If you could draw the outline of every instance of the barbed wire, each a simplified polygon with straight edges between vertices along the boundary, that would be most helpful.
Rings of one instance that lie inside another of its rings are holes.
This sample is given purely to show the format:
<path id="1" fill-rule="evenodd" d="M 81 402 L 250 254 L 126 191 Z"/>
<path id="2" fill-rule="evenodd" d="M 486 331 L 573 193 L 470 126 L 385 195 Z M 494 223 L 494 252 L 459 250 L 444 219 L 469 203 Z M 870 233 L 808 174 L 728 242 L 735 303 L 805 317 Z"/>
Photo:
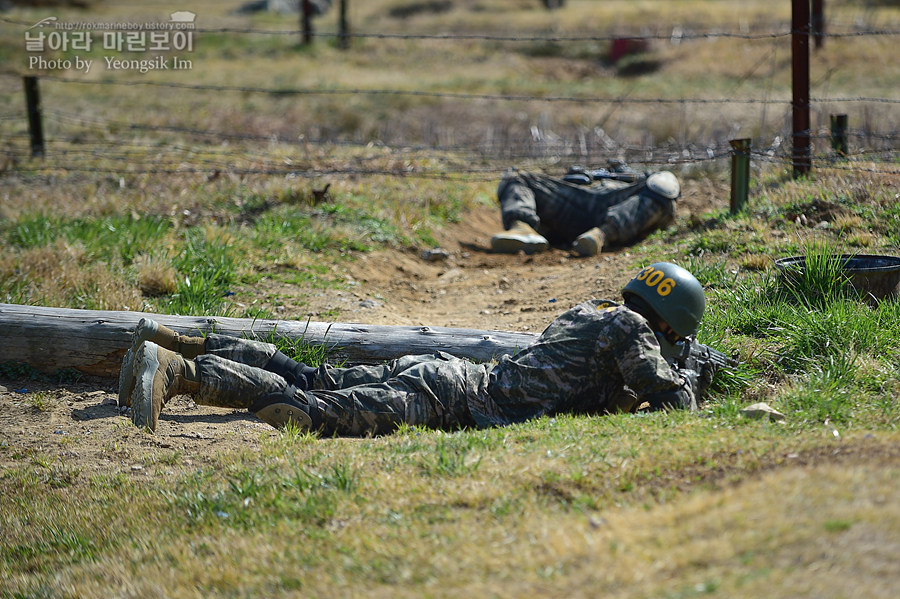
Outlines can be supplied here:
<path id="1" fill-rule="evenodd" d="M 850 163 L 839 164 L 836 162 L 825 162 L 819 161 L 813 168 L 813 170 L 831 170 L 860 172 L 879 175 L 900 175 L 900 169 L 887 169 Z M 790 157 L 751 153 L 760 162 L 764 162 L 775 163 L 787 167 L 794 168 L 800 166 L 805 166 Z"/>
<path id="2" fill-rule="evenodd" d="M 574 161 L 599 152 L 577 152 L 578 141 L 563 138 L 553 141 L 522 140 L 518 143 L 505 142 L 499 152 L 494 148 L 481 143 L 447 145 L 443 144 L 407 144 L 392 146 L 382 143 L 344 141 L 332 139 L 285 138 L 277 136 L 240 134 L 165 125 L 158 126 L 91 119 L 56 111 L 51 116 L 55 119 L 87 125 L 104 132 L 112 129 L 177 132 L 216 139 L 268 143 L 279 143 L 304 150 L 308 147 L 328 148 L 339 147 L 363 150 L 388 150 L 393 155 L 409 155 L 424 152 L 436 152 L 465 159 L 490 160 L 509 160 L 544 158 L 553 156 Z M 667 155 L 698 156 L 713 158 L 727 155 L 730 147 L 725 140 L 700 146 L 694 143 L 678 146 L 669 145 L 651 147 L 620 143 L 616 143 L 617 150 L 639 158 L 643 162 L 669 163 L 669 159 L 653 160 L 654 153 Z M 242 147 L 227 151 L 216 146 L 204 146 L 204 150 L 191 150 L 192 154 L 214 154 L 222 158 L 246 159 L 248 151 Z M 159 154 L 165 151 L 155 142 L 149 141 L 141 145 Z M 121 142 L 109 142 L 101 140 L 98 145 L 115 148 L 124 147 Z M 365 158 L 371 160 L 384 159 L 384 153 Z M 262 160 L 272 159 L 270 154 L 256 155 Z M 135 140 L 129 140 L 126 144 L 135 145 Z M 91 142 L 79 142 L 80 146 Z"/>
<path id="3" fill-rule="evenodd" d="M 315 139 L 300 135 L 288 138 L 275 134 L 253 134 L 201 129 L 176 125 L 154 125 L 106 119 L 89 118 L 82 115 L 54 109 L 43 112 L 51 120 L 64 121 L 106 129 L 125 129 L 147 131 L 162 131 L 183 133 L 229 140 L 284 143 L 290 144 L 339 145 L 359 146 L 370 145 L 373 142 L 354 142 L 331 139 Z M 871 139 L 893 140 L 900 139 L 900 134 L 880 132 L 863 129 L 847 128 L 845 134 L 848 138 L 857 137 Z M 796 131 L 797 134 L 806 135 L 814 139 L 832 139 L 832 132 L 813 128 L 803 131 Z M 432 145 L 407 144 L 398 149 L 427 149 L 436 147 Z M 471 146 L 438 146 L 442 150 L 464 149 Z M 24 119 L 24 112 L 18 116 Z"/>
<path id="4" fill-rule="evenodd" d="M 416 90 L 386 89 L 294 88 L 269 88 L 229 85 L 190 84 L 175 82 L 149 81 L 98 81 L 74 79 L 44 74 L 40 79 L 69 84 L 133 86 L 147 86 L 204 91 L 255 93 L 271 95 L 393 95 L 451 99 L 509 101 L 521 101 L 595 103 L 676 104 L 721 104 L 725 103 L 746 104 L 766 104 L 791 103 L 787 100 L 749 99 L 705 98 L 606 98 L 575 96 L 541 96 L 510 94 L 485 94 L 454 92 L 435 92 Z M 831 101 L 855 101 L 852 99 L 832 99 Z M 881 99 L 885 101 L 900 103 L 900 100 Z"/>
<path id="5" fill-rule="evenodd" d="M 640 31 L 621 30 L 603 34 L 591 33 L 564 35 L 530 33 L 504 34 L 446 32 L 442 33 L 415 33 L 344 31 L 305 31 L 301 29 L 258 29 L 250 27 L 214 27 L 210 28 L 196 27 L 186 31 L 198 33 L 274 36 L 296 36 L 307 35 L 313 38 L 370 39 L 383 40 L 393 39 L 404 40 L 471 41 L 541 43 L 605 42 L 621 39 L 644 40 L 667 40 L 728 39 L 761 40 L 786 37 L 794 34 L 789 25 L 773 24 L 762 24 L 759 28 L 780 26 L 781 30 L 756 33 L 741 31 L 724 31 L 720 29 L 705 30 L 709 25 L 689 23 L 674 23 L 666 32 L 650 33 L 644 28 Z M 828 38 L 872 36 L 891 36 L 900 35 L 900 29 L 859 29 L 856 24 L 844 25 L 831 23 L 831 27 L 845 27 L 854 30 L 814 32 L 805 30 L 799 32 L 807 35 Z M 0 16 L 0 21 L 30 28 L 34 23 Z M 90 22 L 84 21 L 85 27 Z"/>
<path id="6" fill-rule="evenodd" d="M 348 176 L 389 176 L 415 178 L 431 178 L 466 181 L 477 180 L 470 176 L 491 173 L 491 177 L 486 177 L 482 180 L 494 180 L 498 170 L 494 168 L 489 169 L 485 168 L 479 169 L 472 168 L 447 171 L 429 171 L 405 169 L 347 168 L 319 169 L 234 168 L 229 168 L 219 171 L 236 175 L 286 176 L 308 179 L 339 175 Z M 115 168 L 88 166 L 76 164 L 47 164 L 16 169 L 19 174 L 61 171 L 72 173 L 91 173 L 109 175 L 187 175 L 200 174 L 208 177 L 212 174 L 209 168 L 186 167 L 147 167 Z"/>
<path id="7" fill-rule="evenodd" d="M 167 81 L 99 81 L 74 79 L 51 75 L 41 75 L 41 79 L 65 84 L 129 86 L 145 86 L 202 91 L 256 93 L 276 96 L 305 95 L 326 95 L 337 96 L 346 95 L 407 96 L 463 100 L 481 100 L 523 102 L 560 102 L 601 104 L 605 103 L 678 105 L 701 104 L 793 104 L 789 99 L 751 98 L 742 99 L 726 98 L 653 98 L 577 96 L 541 96 L 518 94 L 485 94 L 454 92 L 436 92 L 416 90 L 348 88 L 270 88 L 234 85 L 191 84 Z M 810 99 L 810 103 L 873 103 L 900 104 L 900 99 L 859 96 L 851 97 L 831 97 Z"/>
<path id="8" fill-rule="evenodd" d="M 479 168 L 470 167 L 439 171 L 432 170 L 375 168 L 284 169 L 258 167 L 222 168 L 216 169 L 166 165 L 149 167 L 141 165 L 122 168 L 99 167 L 74 164 L 43 164 L 37 166 L 17 168 L 9 174 L 21 176 L 48 176 L 62 171 L 68 174 L 85 174 L 126 176 L 145 175 L 202 175 L 209 179 L 222 174 L 245 176 L 280 176 L 292 178 L 311 179 L 333 176 L 362 177 L 371 176 L 389 176 L 393 177 L 435 179 L 472 182 L 497 181 L 506 169 L 485 167 Z M 812 170 L 835 170 L 883 175 L 900 175 L 900 169 L 879 168 L 847 162 L 825 161 L 820 159 Z M 790 157 L 756 152 L 752 152 L 755 161 L 780 164 L 786 167 L 794 167 L 800 164 Z M 669 166 L 699 165 L 711 161 L 693 159 L 659 163 Z"/>
<path id="9" fill-rule="evenodd" d="M 31 165 L 18 170 L 25 172 L 63 171 L 68 173 L 131 174 L 207 174 L 213 168 L 240 175 L 315 177 L 337 174 L 349 176 L 389 175 L 410 177 L 467 178 L 499 173 L 496 167 L 461 166 L 448 171 L 427 171 L 418 167 L 398 168 L 300 168 L 296 165 L 269 163 L 275 158 L 269 154 L 248 152 L 246 148 L 230 151 L 172 145 L 162 150 L 156 142 L 141 143 L 117 139 L 109 141 L 94 141 L 57 147 L 49 145 L 44 154 L 50 158 L 65 157 L 126 160 L 132 164 L 118 168 L 68 163 Z M 685 105 L 690 104 L 791 104 L 791 100 L 763 98 L 649 98 L 580 96 L 438 92 L 405 89 L 271 88 L 236 85 L 191 84 L 171 81 L 119 80 L 89 81 L 52 75 L 40 75 L 40 79 L 67 84 L 133 86 L 147 86 L 196 91 L 255 93 L 275 96 L 342 95 L 391 95 L 449 99 L 516 102 L 546 102 Z M 561 139 L 549 142 L 542 139 L 505 144 L 502 153 L 475 143 L 450 146 L 433 144 L 391 146 L 391 151 L 411 153 L 420 151 L 455 152 L 484 159 L 575 160 L 584 155 L 572 150 L 579 145 L 571 140 Z M 207 130 L 191 127 L 92 120 L 59 111 L 44 112 L 59 121 L 118 130 L 175 132 L 220 140 L 329 146 L 368 147 L 369 143 L 330 139 L 284 138 L 279 135 L 254 135 Z M 557 43 L 610 41 L 616 39 L 673 39 L 673 33 L 546 36 L 462 34 L 332 33 L 313 33 L 320 37 L 338 36 L 377 39 L 441 40 Z M 638 155 L 641 165 L 689 165 L 721 160 L 731 154 L 726 143 L 721 141 L 703 145 L 642 147 L 617 143 L 616 151 Z M 679 40 L 710 38 L 769 39 L 792 35 L 791 30 L 755 34 L 717 31 L 693 32 L 681 29 L 675 37 Z M 859 96 L 811 99 L 810 104 L 839 103 L 867 103 L 900 104 L 900 99 Z M 790 161 L 782 141 L 760 140 L 770 150 L 752 154 L 765 161 Z M 194 30 L 209 33 L 300 35 L 298 30 L 265 30 L 221 28 Z M 822 37 L 844 37 L 870 35 L 898 35 L 900 31 L 871 29 L 862 31 L 824 33 Z M 896 133 L 848 132 L 847 135 L 889 141 L 897 139 Z M 25 120 L 25 112 L 0 114 L 0 121 Z M 864 150 L 852 156 L 873 155 L 866 152 L 881 152 L 882 156 L 892 157 L 894 150 Z M 793 133 L 819 139 L 828 137 L 817 130 Z M 357 157 L 353 161 L 380 160 L 383 156 Z M 194 164 L 185 165 L 177 160 L 179 153 Z M 7 154 L 25 160 L 27 156 L 23 148 L 21 156 L 7 150 Z M 26 135 L 10 134 L 5 139 L 23 139 Z M 9 71 L 0 74 L 21 77 L 24 73 Z M 872 172 L 897 174 L 894 170 Z M 15 22 L 1 16 L 0 21 Z M 156 156 L 146 155 L 151 148 Z"/>
<path id="10" fill-rule="evenodd" d="M 620 39 L 643 40 L 668 40 L 673 38 L 673 33 L 642 33 L 621 31 L 602 35 L 592 34 L 562 36 L 556 35 L 505 35 L 470 33 L 447 33 L 425 34 L 357 32 L 321 31 L 309 32 L 310 37 L 389 40 L 483 41 L 496 42 L 549 43 L 607 42 Z M 786 31 L 755 34 L 721 31 L 699 32 L 681 32 L 674 36 L 679 40 L 730 38 L 752 40 L 777 38 L 791 35 L 791 31 Z M 264 30 L 237 28 L 213 28 L 209 29 L 197 29 L 198 32 L 213 33 L 226 33 L 299 36 L 305 33 L 301 30 Z"/>
<path id="11" fill-rule="evenodd" d="M 5 173 L 32 177 L 47 173 L 119 175 L 182 175 L 201 174 L 209 177 L 223 173 L 242 176 L 279 176 L 308 179 L 329 176 L 371 176 L 375 175 L 479 181 L 496 180 L 507 168 L 489 165 L 454 164 L 448 159 L 438 169 L 409 164 L 402 167 L 383 168 L 351 166 L 327 166 L 327 162 L 358 163 L 391 159 L 397 149 L 384 147 L 390 155 L 356 156 L 337 159 L 303 159 L 299 162 L 325 162 L 326 166 L 306 167 L 267 154 L 252 156 L 242 149 L 234 151 L 205 146 L 199 149 L 175 144 L 161 147 L 154 140 L 141 143 L 118 140 L 103 140 L 99 142 L 68 144 L 61 148 L 47 147 L 45 155 L 49 162 L 25 164 Z M 630 163 L 664 167 L 693 166 L 723 160 L 732 154 L 723 143 L 722 147 L 660 147 L 621 146 L 620 151 L 631 155 Z M 881 161 L 896 161 L 897 150 L 872 150 L 862 149 L 847 155 L 816 155 L 816 167 L 890 175 L 900 174 L 899 170 L 862 166 L 852 161 L 876 157 Z M 774 140 L 753 140 L 751 155 L 755 161 L 794 166 L 795 162 L 788 146 L 777 135 Z M 549 168 L 558 169 L 567 156 L 571 163 L 578 163 L 581 157 L 572 155 L 570 147 L 544 147 L 544 155 L 527 154 L 529 161 L 550 159 Z M 117 162 L 127 161 L 128 165 L 113 167 L 90 164 L 65 162 L 53 163 L 54 158 L 72 159 L 90 158 L 96 161 L 111 160 Z M 24 143 L 18 152 L 7 150 L 7 156 L 27 162 L 29 157 Z M 428 149 L 441 152 L 445 149 L 437 147 Z M 371 144 L 359 145 L 371 149 Z M 460 148 L 471 152 L 475 148 Z"/>
<path id="12" fill-rule="evenodd" d="M 250 142 L 279 143 L 292 147 L 341 147 L 379 151 L 375 154 L 366 156 L 355 155 L 342 157 L 344 161 L 358 163 L 386 160 L 385 150 L 392 156 L 413 155 L 423 152 L 441 153 L 446 162 L 473 158 L 481 161 L 502 160 L 548 160 L 579 162 L 605 153 L 600 151 L 580 152 L 576 142 L 562 138 L 552 141 L 505 143 L 500 153 L 477 143 L 451 146 L 436 144 L 406 145 L 391 147 L 382 143 L 342 141 L 331 139 L 285 139 L 270 135 L 237 134 L 172 126 L 156 126 L 88 118 L 59 111 L 52 111 L 49 116 L 54 120 L 87 126 L 106 134 L 111 130 L 175 131 L 218 139 L 226 138 Z M 245 147 L 202 146 L 198 148 L 169 143 L 160 147 L 158 140 L 124 140 L 120 137 L 115 139 L 88 140 L 69 143 L 48 144 L 44 154 L 49 157 L 60 155 L 125 160 L 135 164 L 138 158 L 141 165 L 152 164 L 158 171 L 161 165 L 175 161 L 179 166 L 188 161 L 214 169 L 246 169 L 240 164 L 280 162 L 277 167 L 267 166 L 265 172 L 272 174 L 291 172 L 299 167 L 291 161 L 314 160 L 308 156 L 273 156 L 271 152 L 250 151 Z M 650 146 L 616 143 L 615 153 L 627 154 L 630 160 L 645 164 L 670 165 L 721 159 L 730 155 L 729 145 L 724 139 L 714 143 Z M 753 139 L 752 148 L 768 148 L 766 156 L 785 149 L 784 137 L 777 135 L 771 139 Z M 850 130 L 847 138 L 860 137 L 893 140 L 897 135 Z M 890 158 L 892 150 L 865 150 L 857 151 L 857 155 L 879 155 Z M 797 133 L 816 139 L 832 139 L 829 135 L 811 130 Z M 25 158 L 27 149 L 22 147 L 20 157 Z M 329 161 L 320 156 L 314 159 Z"/>
<path id="13" fill-rule="evenodd" d="M 92 126 L 99 129 L 126 129 L 144 131 L 158 131 L 175 132 L 214 138 L 231 140 L 289 144 L 357 147 L 370 146 L 374 142 L 360 142 L 336 140 L 332 138 L 316 139 L 300 135 L 288 138 L 275 134 L 264 134 L 258 135 L 210 130 L 174 125 L 152 125 L 130 122 L 101 119 L 90 119 L 78 114 L 67 113 L 63 111 L 54 110 L 47 112 L 47 116 L 54 119 Z M 394 147 L 391 151 L 410 151 L 429 150 L 454 151 L 471 150 L 474 146 L 468 145 L 405 144 L 400 147 Z M 891 141 L 900 139 L 900 134 L 849 128 L 845 132 L 846 138 L 861 138 Z M 834 134 L 818 129 L 793 132 L 814 139 L 832 140 Z M 727 140 L 718 140 L 718 142 L 702 144 L 704 148 L 724 145 Z M 769 144 L 774 143 L 774 139 L 782 137 L 777 134 L 773 140 L 763 142 Z M 695 141 L 688 146 L 697 146 Z M 626 144 L 617 144 L 624 147 Z"/>

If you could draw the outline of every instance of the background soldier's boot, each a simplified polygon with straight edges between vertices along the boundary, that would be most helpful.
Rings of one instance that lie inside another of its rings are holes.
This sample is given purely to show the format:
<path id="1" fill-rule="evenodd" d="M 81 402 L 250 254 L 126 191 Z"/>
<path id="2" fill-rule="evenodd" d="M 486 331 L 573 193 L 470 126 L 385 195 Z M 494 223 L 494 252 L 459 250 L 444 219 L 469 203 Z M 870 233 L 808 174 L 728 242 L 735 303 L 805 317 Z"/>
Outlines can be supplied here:
<path id="1" fill-rule="evenodd" d="M 145 341 L 139 345 L 134 354 L 134 372 L 135 384 L 131 399 L 131 418 L 135 425 L 155 431 L 160 413 L 166 402 L 173 396 L 184 393 L 191 394 L 200 390 L 199 376 L 194 362 L 185 358 L 150 341 Z"/>
<path id="2" fill-rule="evenodd" d="M 547 250 L 549 246 L 547 239 L 541 235 L 533 228 L 529 225 L 521 221 L 514 221 L 511 228 L 501 233 L 494 235 L 491 239 L 491 247 L 494 252 L 501 253 L 514 254 L 523 251 L 528 254 L 540 252 Z"/>
<path id="3" fill-rule="evenodd" d="M 120 371 L 118 395 L 118 406 L 126 407 L 131 405 L 130 401 L 134 385 L 134 354 L 142 342 L 149 341 L 169 350 L 180 354 L 189 360 L 204 353 L 204 338 L 181 335 L 149 318 L 141 318 L 133 333 L 131 347 L 126 351 Z"/>
<path id="4" fill-rule="evenodd" d="M 599 253 L 605 243 L 605 235 L 600 228 L 594 227 L 577 237 L 573 244 L 573 248 L 580 256 L 593 256 Z"/>

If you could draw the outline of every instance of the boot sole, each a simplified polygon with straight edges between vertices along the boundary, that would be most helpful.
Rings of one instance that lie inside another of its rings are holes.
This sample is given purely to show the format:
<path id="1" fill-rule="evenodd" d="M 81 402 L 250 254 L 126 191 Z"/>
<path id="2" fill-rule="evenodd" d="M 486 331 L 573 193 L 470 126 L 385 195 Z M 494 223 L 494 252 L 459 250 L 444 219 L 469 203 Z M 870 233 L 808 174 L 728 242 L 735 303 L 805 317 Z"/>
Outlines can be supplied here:
<path id="1" fill-rule="evenodd" d="M 137 326 L 133 335 L 133 344 L 138 344 L 142 341 L 150 340 L 158 331 L 159 326 L 157 322 L 151 319 L 145 318 L 141 318 Z"/>
<path id="2" fill-rule="evenodd" d="M 142 342 L 151 340 L 158 330 L 158 323 L 150 319 L 141 318 L 132 335 L 131 347 L 126 351 L 120 372 L 119 380 L 118 397 L 117 402 L 119 407 L 131 407 L 131 397 L 134 387 L 135 378 L 134 375 L 134 353 Z"/>
<path id="3" fill-rule="evenodd" d="M 546 240 L 525 238 L 509 236 L 496 236 L 491 239 L 491 247 L 493 251 L 497 253 L 514 254 L 524 251 L 527 255 L 548 250 L 549 244 Z"/>
<path id="4" fill-rule="evenodd" d="M 134 386 L 135 377 L 134 376 L 134 353 L 132 348 L 129 348 L 124 356 L 119 377 L 118 396 L 117 403 L 119 407 L 131 407 L 131 397 Z"/>
<path id="5" fill-rule="evenodd" d="M 579 238 L 574 242 L 573 247 L 578 254 L 583 257 L 588 257 L 598 255 L 600 248 L 595 240 L 586 238 Z"/>
<path id="6" fill-rule="evenodd" d="M 146 341 L 139 348 L 135 357 L 135 385 L 131 400 L 131 420 L 139 428 L 148 428 L 154 432 L 157 424 L 153 418 L 153 384 L 155 376 L 159 368 L 159 362 L 156 350 L 156 345 Z"/>
<path id="7" fill-rule="evenodd" d="M 255 413 L 258 418 L 264 422 L 277 429 L 282 429 L 290 422 L 302 430 L 311 430 L 312 426 L 312 421 L 310 417 L 307 413 L 295 406 L 290 405 L 286 403 L 274 403 L 264 407 Z"/>

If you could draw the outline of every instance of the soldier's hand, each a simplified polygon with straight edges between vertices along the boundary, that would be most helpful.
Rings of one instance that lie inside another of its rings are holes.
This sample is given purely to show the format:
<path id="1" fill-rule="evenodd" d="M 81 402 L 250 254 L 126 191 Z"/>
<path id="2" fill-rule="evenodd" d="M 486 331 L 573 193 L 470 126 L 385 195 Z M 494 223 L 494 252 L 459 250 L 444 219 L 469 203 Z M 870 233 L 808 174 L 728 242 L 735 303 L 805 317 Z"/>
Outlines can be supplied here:
<path id="1" fill-rule="evenodd" d="M 681 377 L 685 380 L 690 387 L 693 393 L 695 398 L 700 398 L 705 391 L 703 385 L 703 378 L 700 373 L 693 370 L 685 369 L 681 369 L 677 371 Z"/>
<path id="2" fill-rule="evenodd" d="M 698 385 L 699 383 L 699 390 L 701 394 L 705 394 L 711 385 L 718 369 L 717 365 L 711 362 L 702 365 L 699 375 Z"/>

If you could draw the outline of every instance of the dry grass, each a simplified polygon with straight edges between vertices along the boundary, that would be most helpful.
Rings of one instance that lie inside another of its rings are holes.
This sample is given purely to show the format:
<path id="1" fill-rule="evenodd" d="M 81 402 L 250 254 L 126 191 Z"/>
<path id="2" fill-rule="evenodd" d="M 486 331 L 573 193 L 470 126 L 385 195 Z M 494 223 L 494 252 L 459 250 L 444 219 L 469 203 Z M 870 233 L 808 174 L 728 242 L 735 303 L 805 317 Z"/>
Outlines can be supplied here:
<path id="1" fill-rule="evenodd" d="M 291 36 L 239 36 L 210 33 L 199 36 L 190 73 L 173 74 L 180 83 L 275 88 L 391 89 L 442 92 L 618 98 L 757 98 L 778 102 L 764 105 L 675 105 L 544 102 L 466 101 L 425 97 L 359 95 L 282 97 L 228 91 L 169 93 L 164 89 L 44 83 L 45 108 L 63 111 L 80 119 L 114 121 L 124 131 L 139 112 L 141 123 L 203 129 L 296 140 L 337 136 L 359 142 L 381 140 L 391 144 L 479 144 L 492 137 L 502 144 L 530 144 L 528 130 L 533 125 L 578 147 L 578 138 L 598 125 L 620 145 L 655 145 L 671 139 L 681 144 L 721 145 L 734 136 L 784 137 L 790 94 L 790 38 L 688 40 L 674 46 L 666 39 L 654 40 L 652 55 L 661 68 L 637 78 L 616 77 L 617 69 L 605 61 L 607 42 L 574 42 L 542 48 L 537 42 L 454 41 L 450 40 L 355 39 L 352 51 L 341 52 L 322 39 L 311 49 L 299 51 Z M 460 2 L 448 13 L 425 12 L 409 21 L 390 18 L 382 1 L 352 8 L 351 18 L 360 24 L 353 29 L 364 32 L 515 32 L 523 35 L 587 31 L 594 35 L 629 27 L 667 33 L 674 23 L 695 23 L 707 30 L 770 32 L 787 22 L 790 8 L 783 2 L 754 2 L 737 5 L 718 2 L 693 3 L 577 2 L 553 13 L 516 4 L 475 10 Z M 834 38 L 812 61 L 813 97 L 853 96 L 863 88 L 869 96 L 890 97 L 894 91 L 892 77 L 885 77 L 879 58 L 892 52 L 891 36 Z M 204 25 L 280 29 L 296 28 L 295 21 L 271 16 L 235 17 L 224 7 L 200 13 Z M 896 11 L 886 8 L 864 12 L 852 4 L 828 7 L 836 22 L 869 21 L 874 28 L 898 21 Z M 882 130 L 890 120 L 890 107 L 870 105 L 852 116 L 853 128 Z M 815 105 L 814 127 L 827 128 L 830 113 L 856 110 L 856 106 Z M 105 18 L 141 13 L 150 19 L 158 9 L 104 6 Z M 123 80 L 98 69 L 84 80 Z M 171 80 L 173 73 L 148 73 L 141 81 Z M 320 31 L 334 31 L 330 16 L 320 22 Z M 111 91 L 120 100 L 112 107 L 105 101 Z M 598 141 L 588 137 L 596 153 L 603 153 Z M 644 16 L 649 12 L 659 16 L 649 24 Z M 18 80 L 8 93 L 20 94 Z M 72 122 L 59 123 L 68 130 Z"/>
<path id="2" fill-rule="evenodd" d="M 122 265 L 96 263 L 88 259 L 82 246 L 59 240 L 48 246 L 28 249 L 12 255 L 6 255 L 6 286 L 14 288 L 24 286 L 29 290 L 19 301 L 39 305 L 66 305 L 79 308 L 105 310 L 134 310 L 142 307 L 140 293 L 126 280 L 121 278 Z"/>
<path id="3" fill-rule="evenodd" d="M 150 297 L 174 293 L 176 289 L 177 270 L 167 260 L 156 258 L 147 254 L 141 254 L 135 259 L 134 266 L 138 281 L 138 286 L 142 294 Z"/>
<path id="4" fill-rule="evenodd" d="M 59 469 L 45 480 L 71 479 L 63 489 L 48 489 L 48 483 L 23 478 L 23 469 L 8 472 L 4 480 L 43 492 L 35 500 L 41 518 L 69 534 L 69 551 L 50 558 L 66 564 L 42 576 L 6 571 L 9 589 L 30 589 L 28 580 L 43 579 L 54 596 L 163 595 L 175 597 L 228 594 L 385 597 L 536 596 L 596 597 L 697 596 L 718 592 L 737 597 L 853 596 L 892 597 L 899 521 L 895 434 L 851 435 L 829 442 L 780 434 L 764 424 L 721 426 L 722 421 L 646 419 L 633 430 L 624 417 L 591 425 L 566 419 L 530 427 L 453 435 L 409 432 L 375 440 L 316 440 L 264 433 L 257 455 L 220 455 L 201 469 L 164 455 L 167 449 L 150 446 L 140 453 L 151 480 L 84 476 Z M 23 553 L 51 535 L 5 513 L 4 522 L 11 548 Z M 350 473 L 348 486 L 315 486 L 297 494 L 295 473 L 303 471 L 330 481 L 334 467 Z M 433 468 L 437 448 L 444 444 L 469 457 L 463 470 L 439 474 Z M 63 525 L 51 514 L 59 509 L 72 514 Z M 184 470 L 181 477 L 162 476 L 169 469 Z M 115 434 L 126 444 L 132 430 Z M 675 459 L 660 456 L 679 447 Z"/>

